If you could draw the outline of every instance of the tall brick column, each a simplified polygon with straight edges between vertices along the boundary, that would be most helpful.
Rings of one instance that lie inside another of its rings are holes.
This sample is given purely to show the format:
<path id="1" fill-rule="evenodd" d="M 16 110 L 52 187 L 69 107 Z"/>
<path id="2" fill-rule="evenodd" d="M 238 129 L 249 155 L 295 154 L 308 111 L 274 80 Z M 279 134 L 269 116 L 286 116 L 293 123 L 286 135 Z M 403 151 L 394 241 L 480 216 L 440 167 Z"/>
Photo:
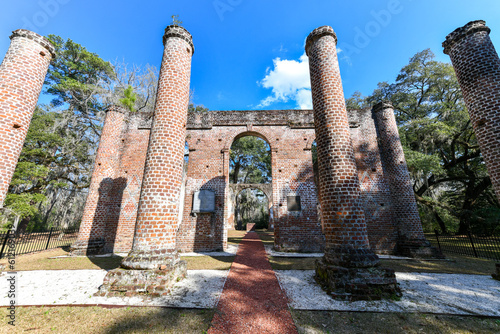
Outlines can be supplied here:
<path id="1" fill-rule="evenodd" d="M 415 197 L 400 138 L 392 104 L 388 102 L 380 102 L 373 107 L 373 114 L 375 122 L 385 177 L 389 184 L 392 201 L 392 213 L 399 233 L 397 249 L 398 253 L 406 256 L 417 257 L 443 257 L 436 249 L 432 247 L 425 237 L 423 231 Z"/>
<path id="2" fill-rule="evenodd" d="M 55 50 L 53 46 L 46 38 L 28 30 L 18 29 L 10 36 L 11 44 L 0 66 L 0 208 L 2 208 L 12 177 L 18 161 L 35 107 L 39 97 L 49 65 L 55 54 Z"/>
<path id="3" fill-rule="evenodd" d="M 337 38 L 332 28 L 327 25 L 313 30 L 306 40 L 306 51 L 309 61 L 319 168 L 319 185 L 321 196 L 320 201 L 322 212 L 323 231 L 325 235 L 325 256 L 316 263 L 316 277 L 335 297 L 345 299 L 376 299 L 400 294 L 393 270 L 378 268 L 379 260 L 377 256 L 370 248 L 364 214 L 360 200 L 360 188 L 353 148 L 350 136 L 348 120 L 336 51 Z"/>
<path id="4" fill-rule="evenodd" d="M 94 165 L 91 181 L 83 214 L 77 241 L 71 246 L 73 254 L 78 255 L 95 254 L 101 252 L 104 246 L 105 235 L 107 227 L 107 223 L 111 204 L 114 200 L 113 193 L 114 180 L 119 168 L 119 157 L 122 144 L 121 140 L 127 112 L 124 108 L 117 106 L 110 106 L 106 111 L 106 116 L 103 127 Z"/>
<path id="5" fill-rule="evenodd" d="M 448 35 L 443 43 L 444 53 L 450 56 L 472 123 L 482 154 L 498 199 L 500 199 L 500 61 L 497 53 L 489 37 L 490 29 L 486 26 L 484 21 L 479 20 L 470 22 Z"/>
<path id="6" fill-rule="evenodd" d="M 176 247 L 176 238 L 180 205 L 180 198 L 184 157 L 191 63 L 194 47 L 190 33 L 181 26 L 171 25 L 166 28 L 163 39 L 164 51 L 159 80 L 157 97 L 147 156 L 132 250 L 122 263 L 122 268 L 108 273 L 105 279 L 101 294 L 116 294 L 125 289 L 131 294 L 146 291 L 153 295 L 168 293 L 168 287 L 186 275 L 186 262 L 180 260 Z"/>

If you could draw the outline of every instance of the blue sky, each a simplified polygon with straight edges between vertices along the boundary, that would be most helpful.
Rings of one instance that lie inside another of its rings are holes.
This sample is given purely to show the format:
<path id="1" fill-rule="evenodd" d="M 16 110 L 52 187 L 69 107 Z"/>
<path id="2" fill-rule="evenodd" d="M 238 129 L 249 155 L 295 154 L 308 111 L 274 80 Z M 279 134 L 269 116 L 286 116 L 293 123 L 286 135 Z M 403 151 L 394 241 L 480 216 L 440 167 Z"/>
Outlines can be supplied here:
<path id="1" fill-rule="evenodd" d="M 143 65 L 150 64 L 159 67 L 163 50 L 162 37 L 164 28 L 172 22 L 171 15 L 178 15 L 184 26 L 193 36 L 195 48 L 192 64 L 191 87 L 194 91 L 194 102 L 215 110 L 308 108 L 310 99 L 307 58 L 304 54 L 304 41 L 308 34 L 317 26 L 330 25 L 337 32 L 341 72 L 346 98 L 358 89 L 365 95 L 369 95 L 380 81 L 393 81 L 400 70 L 416 52 L 429 48 L 435 53 L 438 60 L 449 62 L 449 57 L 443 54 L 441 44 L 448 33 L 472 20 L 483 19 L 492 30 L 490 36 L 497 48 L 500 48 L 500 0 L 447 0 L 352 0 L 348 1 L 330 0 L 289 1 L 240 0 L 128 1 L 108 0 L 9 0 L 3 1 L 0 16 L 0 58 L 8 49 L 10 31 L 20 28 L 29 29 L 43 35 L 54 34 L 71 39 L 108 61 L 123 60 L 129 64 Z"/>

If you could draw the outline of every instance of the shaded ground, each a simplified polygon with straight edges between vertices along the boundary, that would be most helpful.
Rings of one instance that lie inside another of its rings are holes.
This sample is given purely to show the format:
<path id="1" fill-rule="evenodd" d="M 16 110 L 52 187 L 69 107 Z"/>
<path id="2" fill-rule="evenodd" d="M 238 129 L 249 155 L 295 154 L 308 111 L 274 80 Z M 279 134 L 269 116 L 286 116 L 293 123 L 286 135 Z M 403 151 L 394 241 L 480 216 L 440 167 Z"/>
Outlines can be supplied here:
<path id="1" fill-rule="evenodd" d="M 319 333 L 429 333 L 500 333 L 500 319 L 490 318 L 484 318 L 468 316 L 457 316 L 414 313 L 390 313 L 356 312 L 314 311 L 304 311 L 292 310 L 293 317 L 299 332 L 308 334 Z"/>
<path id="2" fill-rule="evenodd" d="M 51 258 L 70 254 L 60 248 L 32 254 L 21 255 L 16 258 L 16 271 L 35 270 L 66 270 L 89 269 L 103 269 L 107 270 L 118 268 L 123 258 L 119 256 L 107 257 L 95 257 Z M 393 269 L 398 272 L 418 272 L 451 273 L 490 275 L 495 271 L 495 261 L 464 256 L 447 254 L 447 261 L 395 260 L 381 259 L 381 265 Z M 228 270 L 235 256 L 196 256 L 181 257 L 187 261 L 189 270 L 207 269 L 222 270 Z M 270 256 L 269 260 L 274 270 L 314 270 L 315 258 L 296 258 L 274 257 Z M 239 244 L 246 231 L 228 231 L 228 244 Z M 260 230 L 256 231 L 265 245 L 273 245 L 273 233 Z M 1 259 L 0 264 L 6 264 L 8 259 Z"/>
<path id="3" fill-rule="evenodd" d="M 108 270 L 118 268 L 123 258 L 121 256 L 105 257 L 90 257 L 53 258 L 59 256 L 66 256 L 70 253 L 60 248 L 50 250 L 17 256 L 15 266 L 16 271 L 37 270 L 67 270 L 90 269 L 103 269 Z M 7 259 L 0 260 L 0 264 L 7 264 Z"/>
<path id="4" fill-rule="evenodd" d="M 495 261 L 491 260 L 480 259 L 461 256 L 448 256 L 446 261 L 441 261 L 405 260 L 397 260 L 381 259 L 381 266 L 394 269 L 397 272 L 412 272 L 445 273 L 467 274 L 490 275 L 495 272 Z M 270 262 L 274 270 L 314 270 L 315 258 L 295 258 L 273 257 L 269 257 Z"/>
<path id="5" fill-rule="evenodd" d="M 126 334 L 131 333 L 206 333 L 213 316 L 213 310 L 179 309 L 165 308 L 143 307 L 106 308 L 98 307 L 17 307 L 16 324 L 15 328 L 7 324 L 5 319 L 6 309 L 2 309 L 0 333 L 58 333 L 65 334 L 96 333 L 103 334 L 122 333 Z"/>
<path id="6" fill-rule="evenodd" d="M 18 307 L 17 312 L 16 332 L 5 323 L 5 309 L 2 309 L 2 322 L 0 326 L 0 333 L 97 333 L 107 334 L 120 333 L 206 333 L 215 310 L 196 310 L 147 307 L 141 308 L 133 307 L 108 309 L 100 307 Z M 315 311 L 305 311 L 291 310 L 294 320 L 299 332 L 308 334 L 319 333 L 500 333 L 500 319 L 465 316 L 457 316 L 411 313 L 386 313 Z"/>

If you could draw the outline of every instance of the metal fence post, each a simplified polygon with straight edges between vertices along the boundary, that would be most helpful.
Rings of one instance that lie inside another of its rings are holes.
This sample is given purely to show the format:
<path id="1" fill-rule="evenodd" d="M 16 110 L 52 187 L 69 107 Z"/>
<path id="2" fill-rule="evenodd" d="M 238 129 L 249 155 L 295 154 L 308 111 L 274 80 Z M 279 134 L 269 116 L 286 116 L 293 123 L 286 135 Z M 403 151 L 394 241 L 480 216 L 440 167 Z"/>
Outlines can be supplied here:
<path id="1" fill-rule="evenodd" d="M 0 260 L 3 256 L 3 253 L 8 239 L 9 237 L 10 231 L 11 230 L 7 231 L 3 242 L 2 245 L 2 247 L 0 251 Z"/>
<path id="2" fill-rule="evenodd" d="M 478 258 L 478 255 L 475 248 L 472 237 L 470 231 L 468 231 L 467 234 L 471 243 L 474 254 L 475 257 Z"/>
<path id="3" fill-rule="evenodd" d="M 46 246 L 45 250 L 46 249 L 47 251 L 49 244 L 52 234 L 53 230 L 53 227 L 51 227 L 51 228 L 48 239 Z"/>

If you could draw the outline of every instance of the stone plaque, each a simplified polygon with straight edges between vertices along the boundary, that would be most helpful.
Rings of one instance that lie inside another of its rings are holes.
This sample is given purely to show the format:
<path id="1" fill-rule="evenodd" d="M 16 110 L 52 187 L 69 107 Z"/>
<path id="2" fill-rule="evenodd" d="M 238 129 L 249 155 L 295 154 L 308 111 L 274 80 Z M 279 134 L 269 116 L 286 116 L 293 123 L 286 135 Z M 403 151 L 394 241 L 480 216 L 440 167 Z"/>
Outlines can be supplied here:
<path id="1" fill-rule="evenodd" d="M 288 211 L 301 211 L 301 209 L 300 196 L 287 196 L 287 207 Z"/>
<path id="2" fill-rule="evenodd" d="M 192 212 L 196 213 L 215 212 L 215 192 L 211 190 L 201 190 L 194 193 L 193 202 L 193 207 Z"/>

